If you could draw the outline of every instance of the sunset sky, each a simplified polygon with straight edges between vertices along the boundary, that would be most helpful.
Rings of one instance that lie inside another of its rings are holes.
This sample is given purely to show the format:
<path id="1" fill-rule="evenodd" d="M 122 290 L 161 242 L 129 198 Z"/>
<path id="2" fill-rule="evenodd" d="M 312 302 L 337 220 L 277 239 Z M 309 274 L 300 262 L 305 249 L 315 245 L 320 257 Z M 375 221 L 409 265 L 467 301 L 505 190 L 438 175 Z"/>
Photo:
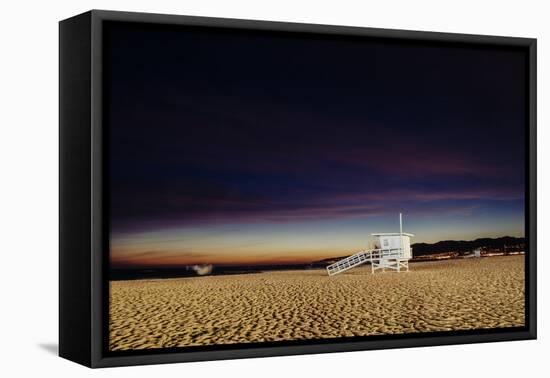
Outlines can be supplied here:
<path id="1" fill-rule="evenodd" d="M 107 120 L 109 139 L 111 258 L 113 267 L 174 266 L 198 263 L 231 264 L 265 264 L 305 262 L 349 254 L 368 246 L 371 233 L 399 231 L 398 213 L 403 212 L 405 231 L 414 233 L 413 243 L 453 239 L 469 240 L 481 237 L 524 236 L 525 135 L 525 59 L 524 52 L 493 48 L 389 43 L 373 40 L 345 41 L 335 37 L 325 39 L 304 35 L 296 39 L 284 34 L 173 28 L 145 28 L 122 23 L 106 28 Z"/>

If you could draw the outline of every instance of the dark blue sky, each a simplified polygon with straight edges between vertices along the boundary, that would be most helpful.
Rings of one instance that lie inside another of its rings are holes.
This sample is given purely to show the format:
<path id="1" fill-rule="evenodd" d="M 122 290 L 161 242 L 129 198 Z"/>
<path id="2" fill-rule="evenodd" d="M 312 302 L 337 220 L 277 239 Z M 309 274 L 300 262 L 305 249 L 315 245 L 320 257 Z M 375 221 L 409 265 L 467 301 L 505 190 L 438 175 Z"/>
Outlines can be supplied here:
<path id="1" fill-rule="evenodd" d="M 192 28 L 150 27 L 119 23 L 108 28 L 106 57 L 110 163 L 112 261 L 119 263 L 151 263 L 164 256 L 162 263 L 240 261 L 244 253 L 250 261 L 291 261 L 340 252 L 365 244 L 371 232 L 395 231 L 397 212 L 405 213 L 407 230 L 417 234 L 416 242 L 509 235 L 524 236 L 526 58 L 523 51 L 483 46 L 449 46 L 362 39 L 344 40 L 337 37 Z"/>

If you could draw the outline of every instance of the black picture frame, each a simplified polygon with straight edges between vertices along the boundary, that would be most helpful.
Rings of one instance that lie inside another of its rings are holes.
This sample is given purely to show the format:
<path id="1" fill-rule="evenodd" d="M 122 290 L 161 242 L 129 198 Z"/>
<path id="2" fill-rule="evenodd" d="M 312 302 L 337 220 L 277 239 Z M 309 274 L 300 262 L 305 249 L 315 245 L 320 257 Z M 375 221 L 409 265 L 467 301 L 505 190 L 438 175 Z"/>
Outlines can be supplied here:
<path id="1" fill-rule="evenodd" d="M 536 339 L 536 77 L 536 39 L 364 28 L 198 17 L 93 10 L 60 22 L 59 79 L 60 167 L 59 283 L 59 356 L 90 367 L 102 367 L 273 356 L 472 343 Z M 148 351 L 137 353 L 110 354 L 105 347 L 108 313 L 106 304 L 108 289 L 105 278 L 108 267 L 105 252 L 109 248 L 105 193 L 107 180 L 103 112 L 105 105 L 102 89 L 106 79 L 103 73 L 103 35 L 105 22 L 123 22 L 194 26 L 339 36 L 353 38 L 374 38 L 387 41 L 398 40 L 427 41 L 444 45 L 455 44 L 486 46 L 509 46 L 525 50 L 528 61 L 527 120 L 526 199 L 526 327 L 520 329 L 453 332 L 439 332 L 398 337 L 376 336 L 361 340 L 345 339 L 291 343 L 236 345 L 216 349 L 200 348 Z"/>

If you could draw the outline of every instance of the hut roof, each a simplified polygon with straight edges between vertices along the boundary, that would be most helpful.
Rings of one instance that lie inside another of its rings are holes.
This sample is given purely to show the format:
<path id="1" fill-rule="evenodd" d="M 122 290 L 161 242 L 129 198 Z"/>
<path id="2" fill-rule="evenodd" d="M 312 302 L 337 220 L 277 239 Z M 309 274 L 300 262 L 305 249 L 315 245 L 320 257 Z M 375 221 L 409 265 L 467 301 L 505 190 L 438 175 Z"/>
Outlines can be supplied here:
<path id="1" fill-rule="evenodd" d="M 372 236 L 400 236 L 401 234 L 397 232 L 398 233 L 373 233 Z M 402 235 L 412 237 L 414 237 L 414 235 L 409 233 L 402 233 Z"/>

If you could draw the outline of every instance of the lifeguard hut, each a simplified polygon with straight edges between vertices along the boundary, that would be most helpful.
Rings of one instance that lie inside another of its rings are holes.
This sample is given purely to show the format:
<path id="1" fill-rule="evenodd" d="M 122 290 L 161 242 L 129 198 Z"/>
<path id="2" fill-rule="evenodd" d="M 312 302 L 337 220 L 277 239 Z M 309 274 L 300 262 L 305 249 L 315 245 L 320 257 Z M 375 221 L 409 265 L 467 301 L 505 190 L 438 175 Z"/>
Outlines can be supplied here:
<path id="1" fill-rule="evenodd" d="M 326 267 L 329 276 L 335 275 L 368 262 L 370 262 L 372 274 L 379 270 L 384 271 L 388 269 L 400 272 L 409 270 L 409 260 L 413 257 L 410 239 L 415 235 L 403 232 L 402 221 L 402 214 L 399 214 L 400 233 L 375 233 L 371 235 L 377 238 L 374 249 L 363 250 Z"/>

